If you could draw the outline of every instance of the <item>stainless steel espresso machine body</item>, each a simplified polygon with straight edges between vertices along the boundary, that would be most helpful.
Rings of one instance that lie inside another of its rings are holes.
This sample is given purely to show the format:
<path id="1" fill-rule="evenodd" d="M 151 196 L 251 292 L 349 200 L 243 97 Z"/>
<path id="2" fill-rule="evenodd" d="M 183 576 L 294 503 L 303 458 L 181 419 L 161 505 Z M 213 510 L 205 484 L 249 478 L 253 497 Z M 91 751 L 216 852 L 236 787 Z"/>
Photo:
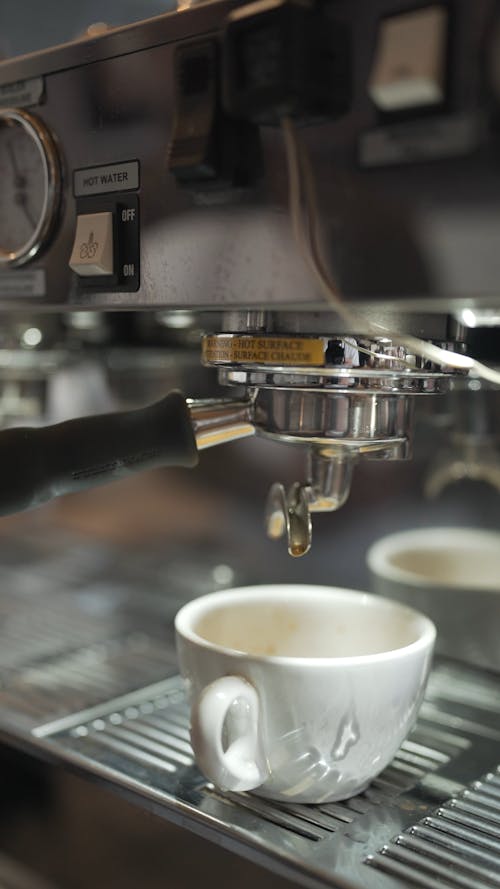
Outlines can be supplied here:
<path id="1" fill-rule="evenodd" d="M 453 372 L 443 351 L 429 358 L 407 334 L 460 353 L 464 348 L 464 323 L 496 313 L 496 280 L 495 35 L 494 7 L 403 6 L 393 16 L 383 4 L 359 11 L 339 2 L 316 8 L 282 4 L 259 7 L 204 6 L 5 64 L 2 74 L 1 147 L 5 183 L 0 220 L 0 301 L 4 308 L 89 309 L 143 308 L 205 313 L 204 361 L 219 368 L 221 383 L 242 388 L 249 402 L 238 436 L 252 431 L 306 446 L 308 466 L 306 483 L 271 488 L 267 510 L 270 536 L 287 533 L 290 554 L 307 553 L 311 542 L 311 512 L 337 509 L 348 497 L 354 463 L 363 455 L 373 459 L 402 459 L 410 453 L 412 394 L 445 392 Z M 465 78 L 453 60 L 467 54 L 474 59 Z"/>
<path id="2" fill-rule="evenodd" d="M 337 510 L 348 499 L 354 465 L 365 459 L 383 462 L 410 458 L 415 400 L 438 401 L 449 388 L 470 393 L 500 382 L 496 369 L 482 361 L 482 338 L 473 332 L 500 324 L 500 191 L 498 141 L 500 8 L 494 0 L 431 3 L 412 0 L 309 3 L 269 0 L 246 4 L 210 2 L 0 64 L 0 307 L 5 317 L 142 311 L 164 319 L 171 330 L 200 328 L 200 361 L 217 371 L 226 396 L 186 400 L 176 392 L 143 411 L 93 417 L 54 427 L 0 431 L 0 508 L 5 513 L 156 465 L 195 465 L 198 449 L 254 434 L 296 449 L 307 459 L 303 481 L 271 486 L 266 509 L 266 531 L 271 538 L 286 536 L 290 555 L 305 555 L 311 546 L 311 513 Z M 450 661 L 438 662 L 418 726 L 394 762 L 367 792 L 344 804 L 311 807 L 264 804 L 244 794 L 221 796 L 196 772 L 189 749 L 186 706 L 172 654 L 162 662 L 152 608 L 140 639 L 130 630 L 112 650 L 108 693 L 100 685 L 92 663 L 77 659 L 101 621 L 89 619 L 68 650 L 43 649 L 27 666 L 7 659 L 2 734 L 9 743 L 107 782 L 147 808 L 303 885 L 364 887 L 497 885 L 500 780 L 495 745 L 500 737 L 500 700 L 494 675 Z M 41 706 L 30 682 L 57 684 L 67 667 L 87 690 L 72 707 L 70 692 Z M 47 611 L 74 620 L 79 607 L 48 593 Z M 140 662 L 135 678 L 124 668 L 128 658 Z M 36 355 L 36 333 L 21 345 Z M 126 601 L 127 627 L 138 614 Z M 155 667 L 147 662 L 149 632 Z"/>

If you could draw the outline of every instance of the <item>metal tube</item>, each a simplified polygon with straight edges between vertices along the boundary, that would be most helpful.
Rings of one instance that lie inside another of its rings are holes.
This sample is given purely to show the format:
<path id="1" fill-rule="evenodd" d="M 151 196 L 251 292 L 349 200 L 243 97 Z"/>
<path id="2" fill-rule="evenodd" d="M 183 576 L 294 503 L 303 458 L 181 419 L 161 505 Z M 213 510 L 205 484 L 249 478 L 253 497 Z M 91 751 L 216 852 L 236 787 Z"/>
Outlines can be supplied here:
<path id="1" fill-rule="evenodd" d="M 199 400 L 187 399 L 187 403 L 190 413 L 197 446 L 199 450 L 250 436 L 255 434 L 254 411 L 253 401 L 249 400 L 215 399 L 205 399 Z"/>

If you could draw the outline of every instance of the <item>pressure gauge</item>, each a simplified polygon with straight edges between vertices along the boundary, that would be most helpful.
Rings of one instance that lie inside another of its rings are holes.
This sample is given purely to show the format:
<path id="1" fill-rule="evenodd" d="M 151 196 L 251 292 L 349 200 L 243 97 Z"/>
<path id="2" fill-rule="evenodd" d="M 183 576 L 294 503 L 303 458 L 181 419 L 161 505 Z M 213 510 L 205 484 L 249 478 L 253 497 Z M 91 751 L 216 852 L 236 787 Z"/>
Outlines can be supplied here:
<path id="1" fill-rule="evenodd" d="M 35 116 L 17 109 L 0 109 L 0 266 L 15 266 L 25 263 L 37 255 L 47 241 L 54 222 L 60 195 L 60 175 L 58 157 L 53 141 L 48 130 Z"/>

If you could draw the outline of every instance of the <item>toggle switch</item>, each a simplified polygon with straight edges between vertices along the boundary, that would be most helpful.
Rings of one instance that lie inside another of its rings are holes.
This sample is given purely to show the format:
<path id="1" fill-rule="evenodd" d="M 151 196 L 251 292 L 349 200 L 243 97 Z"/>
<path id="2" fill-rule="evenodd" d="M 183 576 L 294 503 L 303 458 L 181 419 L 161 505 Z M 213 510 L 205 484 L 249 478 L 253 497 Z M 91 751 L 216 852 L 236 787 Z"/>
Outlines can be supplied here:
<path id="1" fill-rule="evenodd" d="M 78 215 L 74 244 L 69 264 L 72 269 L 80 276 L 113 276 L 114 270 L 113 212 L 101 212 L 97 213 Z"/>
<path id="2" fill-rule="evenodd" d="M 175 56 L 174 81 L 175 91 L 172 135 L 168 152 L 168 168 L 174 175 L 180 185 L 199 193 L 212 191 L 221 193 L 236 188 L 246 188 L 255 184 L 262 172 L 260 136 L 258 128 L 250 122 L 240 119 L 231 119 L 222 109 L 220 99 L 218 48 L 214 40 L 202 40 L 178 46 Z"/>
<path id="3" fill-rule="evenodd" d="M 371 99 L 381 111 L 392 112 L 422 106 L 430 106 L 442 103 L 445 97 L 446 52 L 448 13 L 443 5 L 435 5 L 411 12 L 389 17 L 381 22 L 377 43 L 376 54 L 368 88 Z"/>

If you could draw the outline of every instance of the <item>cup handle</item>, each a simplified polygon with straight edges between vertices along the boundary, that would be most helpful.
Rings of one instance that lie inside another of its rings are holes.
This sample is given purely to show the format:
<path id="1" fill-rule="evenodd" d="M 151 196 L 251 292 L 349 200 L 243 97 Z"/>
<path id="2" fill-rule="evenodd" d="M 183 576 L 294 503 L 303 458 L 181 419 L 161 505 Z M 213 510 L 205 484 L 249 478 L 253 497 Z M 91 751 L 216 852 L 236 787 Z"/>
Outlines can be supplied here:
<path id="1" fill-rule="evenodd" d="M 245 791 L 254 789 L 261 785 L 270 774 L 263 753 L 260 738 L 260 706 L 257 691 L 249 682 L 239 676 L 225 676 L 217 679 L 203 690 L 197 702 L 193 704 L 191 722 L 191 740 L 197 762 L 202 772 L 222 790 Z M 223 735 L 224 723 L 229 710 L 236 700 L 243 701 L 246 706 L 247 716 L 242 734 L 232 742 L 226 750 L 223 746 Z"/>

